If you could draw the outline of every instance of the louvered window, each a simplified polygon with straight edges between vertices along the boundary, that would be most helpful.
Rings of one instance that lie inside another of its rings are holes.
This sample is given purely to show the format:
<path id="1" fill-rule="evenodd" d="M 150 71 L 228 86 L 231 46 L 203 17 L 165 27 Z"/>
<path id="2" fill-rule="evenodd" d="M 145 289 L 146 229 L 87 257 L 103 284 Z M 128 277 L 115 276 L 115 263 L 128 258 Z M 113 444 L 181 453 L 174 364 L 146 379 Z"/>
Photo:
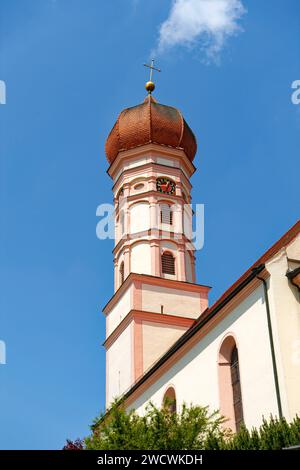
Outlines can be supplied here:
<path id="1" fill-rule="evenodd" d="M 166 252 L 162 254 L 162 273 L 164 274 L 175 275 L 175 259 L 171 253 Z"/>
<path id="2" fill-rule="evenodd" d="M 173 223 L 173 214 L 170 206 L 166 204 L 165 204 L 161 206 L 160 216 L 161 222 L 161 223 L 166 224 L 172 225 Z"/>
<path id="3" fill-rule="evenodd" d="M 124 281 L 124 262 L 122 262 L 120 266 L 120 285 L 122 285 Z"/>

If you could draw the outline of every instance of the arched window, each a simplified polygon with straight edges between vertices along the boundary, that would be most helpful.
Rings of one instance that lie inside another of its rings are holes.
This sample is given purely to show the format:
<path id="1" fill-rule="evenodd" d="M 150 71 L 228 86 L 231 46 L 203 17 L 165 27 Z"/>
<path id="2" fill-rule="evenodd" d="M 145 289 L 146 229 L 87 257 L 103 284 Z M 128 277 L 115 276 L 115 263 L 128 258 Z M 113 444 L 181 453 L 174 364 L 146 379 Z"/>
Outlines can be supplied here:
<path id="1" fill-rule="evenodd" d="M 239 369 L 238 351 L 235 340 L 232 336 L 227 336 L 222 343 L 219 353 L 218 367 L 219 383 L 220 409 L 221 414 L 229 420 L 224 425 L 235 431 L 239 430 L 240 427 L 243 422 L 243 409 L 242 402 L 241 385 Z"/>
<path id="2" fill-rule="evenodd" d="M 163 274 L 175 275 L 175 259 L 171 253 L 169 252 L 164 252 L 161 257 L 162 271 Z"/>
<path id="3" fill-rule="evenodd" d="M 231 362 L 230 366 L 231 370 L 231 381 L 233 396 L 233 403 L 236 429 L 239 430 L 241 425 L 243 422 L 243 411 L 242 404 L 241 387 L 240 380 L 239 367 L 238 350 L 235 344 L 231 353 Z"/>
<path id="4" fill-rule="evenodd" d="M 118 203 L 120 203 L 120 201 L 124 194 L 124 189 L 123 187 L 119 190 L 118 194 L 117 199 L 118 197 Z"/>
<path id="5" fill-rule="evenodd" d="M 173 387 L 169 387 L 165 393 L 164 395 L 163 402 L 163 408 L 167 409 L 170 413 L 175 414 L 177 410 L 176 407 L 176 397 L 175 390 Z"/>
<path id="6" fill-rule="evenodd" d="M 160 219 L 161 223 L 171 225 L 173 224 L 173 213 L 171 207 L 167 204 L 162 204 L 161 206 L 160 215 Z"/>
<path id="7" fill-rule="evenodd" d="M 120 285 L 122 285 L 124 281 L 124 263 L 122 260 L 119 271 L 120 275 Z"/>

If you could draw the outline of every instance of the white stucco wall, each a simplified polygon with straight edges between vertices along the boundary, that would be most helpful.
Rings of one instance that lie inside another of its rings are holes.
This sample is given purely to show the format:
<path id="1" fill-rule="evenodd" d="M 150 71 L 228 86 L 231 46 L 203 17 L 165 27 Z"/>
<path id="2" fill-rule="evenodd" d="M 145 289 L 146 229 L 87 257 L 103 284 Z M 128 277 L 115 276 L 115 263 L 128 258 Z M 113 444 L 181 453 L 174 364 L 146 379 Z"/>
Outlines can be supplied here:
<path id="1" fill-rule="evenodd" d="M 189 253 L 185 253 L 185 262 L 186 274 L 186 278 L 188 282 L 193 282 L 193 271 L 192 266 L 191 257 Z"/>
<path id="2" fill-rule="evenodd" d="M 115 305 L 107 316 L 106 321 L 106 337 L 108 337 L 114 330 L 123 319 L 127 315 L 131 308 L 131 287 L 126 290 Z"/>
<path id="3" fill-rule="evenodd" d="M 150 244 L 141 242 L 133 245 L 131 251 L 131 272 L 145 274 L 151 274 L 151 259 Z"/>
<path id="4" fill-rule="evenodd" d="M 174 344 L 179 337 L 187 330 L 187 327 L 172 326 L 156 323 L 143 321 L 143 367 L 145 371 L 173 344 Z"/>
<path id="5" fill-rule="evenodd" d="M 299 261 L 297 262 L 300 263 L 300 235 L 298 235 L 289 245 L 286 249 L 286 254 L 289 260 Z"/>
<path id="6" fill-rule="evenodd" d="M 174 204 L 172 205 L 173 217 L 173 228 L 172 226 L 173 231 L 178 233 L 179 234 L 183 233 L 183 216 L 182 205 L 178 204 Z"/>
<path id="7" fill-rule="evenodd" d="M 132 321 L 107 351 L 107 365 L 109 373 L 107 375 L 108 384 L 107 406 L 111 403 L 114 398 L 117 398 L 129 388 L 132 383 L 132 344 L 133 326 Z"/>
<path id="8" fill-rule="evenodd" d="M 177 251 L 177 246 L 175 242 L 167 240 L 162 240 L 160 244 L 161 252 L 161 253 L 166 250 L 168 250 L 172 252 L 176 257 Z"/>
<path id="9" fill-rule="evenodd" d="M 131 160 L 124 162 L 124 167 L 123 169 L 124 171 L 128 169 L 135 168 L 139 166 L 143 165 L 149 162 L 151 162 L 151 157 L 149 156 L 144 156 L 143 158 L 139 157 L 133 160 Z"/>
<path id="10" fill-rule="evenodd" d="M 142 193 L 148 190 L 148 184 L 147 180 L 143 177 L 138 177 L 140 178 L 133 178 L 133 180 L 130 179 L 130 195 L 135 195 L 141 193 Z"/>
<path id="11" fill-rule="evenodd" d="M 298 258 L 300 266 L 300 237 L 298 237 L 285 252 L 285 249 L 267 264 L 267 269 L 271 274 L 269 299 L 270 297 L 270 308 L 272 315 L 272 321 L 274 333 L 274 339 L 278 361 L 278 367 L 284 414 L 292 420 L 295 415 L 300 413 L 300 301 L 299 294 L 296 289 L 287 280 L 286 273 L 289 268 L 289 262 L 286 254 L 295 262 Z"/>
<path id="12" fill-rule="evenodd" d="M 144 284 L 142 286 L 142 310 L 158 313 L 161 313 L 161 305 L 163 305 L 165 314 L 174 315 L 192 318 L 198 318 L 200 314 L 200 294 L 196 292 L 186 292 L 182 290 L 172 289 L 164 287 Z"/>
<path id="13" fill-rule="evenodd" d="M 150 227 L 150 216 L 149 203 L 147 202 L 140 202 L 135 204 L 130 207 L 130 231 L 132 234 L 143 231 L 148 230 Z"/>
<path id="14" fill-rule="evenodd" d="M 186 204 L 184 205 L 183 222 L 183 227 L 184 233 L 188 239 L 192 240 L 192 210 L 190 206 L 191 205 Z"/>
<path id="15" fill-rule="evenodd" d="M 124 209 L 120 210 L 120 211 L 118 223 L 118 237 L 116 241 L 116 243 L 122 238 L 125 233 L 127 229 L 127 224 L 125 211 Z"/>
<path id="16" fill-rule="evenodd" d="M 123 263 L 124 275 L 124 280 L 127 276 L 129 274 L 125 272 L 125 260 L 124 253 L 121 253 L 118 259 L 117 265 L 115 267 L 116 271 L 115 276 L 116 285 L 115 286 L 115 290 L 116 290 L 120 287 L 122 283 L 121 274 L 121 267 Z"/>
<path id="17" fill-rule="evenodd" d="M 141 157 L 141 156 L 131 160 L 124 160 L 123 163 L 118 171 L 118 172 L 115 173 L 114 177 L 114 181 L 116 182 L 123 172 L 129 169 L 132 169 L 140 166 L 150 162 L 152 160 L 150 156 L 146 156 Z"/>
<path id="18" fill-rule="evenodd" d="M 130 406 L 142 413 L 149 399 L 159 407 L 162 402 L 164 393 L 170 383 L 175 387 L 178 406 L 184 402 L 188 404 L 192 403 L 210 407 L 212 410 L 220 408 L 218 376 L 218 352 L 225 335 L 232 332 L 236 338 L 239 353 L 241 384 L 245 424 L 250 427 L 260 425 L 263 416 L 277 415 L 277 406 L 273 376 L 265 307 L 262 297 L 262 287 L 257 289 L 202 339 Z"/>
<path id="19" fill-rule="evenodd" d="M 177 161 L 161 157 L 156 157 L 156 162 L 159 164 L 172 167 L 177 166 L 179 166 Z"/>

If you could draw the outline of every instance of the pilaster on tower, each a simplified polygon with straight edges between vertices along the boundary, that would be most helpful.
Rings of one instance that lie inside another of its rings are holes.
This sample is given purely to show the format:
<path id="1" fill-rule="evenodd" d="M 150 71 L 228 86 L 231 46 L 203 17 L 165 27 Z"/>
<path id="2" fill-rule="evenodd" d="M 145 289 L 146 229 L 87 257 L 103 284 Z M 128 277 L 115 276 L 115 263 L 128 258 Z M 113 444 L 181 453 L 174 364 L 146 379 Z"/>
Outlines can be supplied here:
<path id="1" fill-rule="evenodd" d="M 106 153 L 110 166 L 108 172 L 112 179 L 115 210 L 115 245 L 114 249 L 115 293 L 104 309 L 106 317 L 107 405 L 132 385 L 194 322 L 208 306 L 208 287 L 196 285 L 194 248 L 192 240 L 191 178 L 195 170 L 192 162 L 197 148 L 195 137 L 178 109 L 160 104 L 149 94 L 141 104 L 121 112 L 106 142 Z"/>

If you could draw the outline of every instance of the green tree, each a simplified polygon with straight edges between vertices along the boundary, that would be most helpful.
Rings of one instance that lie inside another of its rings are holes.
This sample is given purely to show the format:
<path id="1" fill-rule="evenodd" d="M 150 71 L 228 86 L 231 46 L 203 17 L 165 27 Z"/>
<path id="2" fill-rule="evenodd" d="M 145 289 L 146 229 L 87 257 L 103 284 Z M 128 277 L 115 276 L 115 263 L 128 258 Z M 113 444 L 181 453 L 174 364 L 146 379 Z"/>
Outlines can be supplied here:
<path id="1" fill-rule="evenodd" d="M 205 449 L 208 438 L 215 441 L 222 439 L 224 433 L 221 429 L 221 423 L 224 421 L 217 411 L 210 414 L 207 407 L 192 406 L 190 407 L 183 405 L 180 413 L 171 413 L 168 405 L 159 410 L 152 403 L 148 406 L 144 415 L 140 416 L 134 411 L 126 412 L 119 403 L 114 403 L 107 416 L 102 416 L 97 420 L 93 426 L 93 434 L 85 440 L 86 448 L 90 450 L 94 449 L 101 450 L 139 450 L 143 449 L 152 450 L 184 450 Z"/>
<path id="2" fill-rule="evenodd" d="M 250 431 L 244 426 L 242 426 L 239 432 L 233 435 L 223 443 L 223 449 L 232 450 L 280 450 L 285 447 L 300 445 L 300 419 L 297 415 L 291 423 L 287 423 L 285 418 L 278 419 L 271 416 L 269 420 L 263 419 L 263 423 L 258 429 L 254 428 Z"/>
<path id="3" fill-rule="evenodd" d="M 83 441 L 79 440 L 73 442 L 68 440 L 64 450 L 204 450 L 279 450 L 285 447 L 300 445 L 300 419 L 297 415 L 292 422 L 288 423 L 285 418 L 280 419 L 272 417 L 268 420 L 264 419 L 260 427 L 249 430 L 243 425 L 237 434 L 223 428 L 222 424 L 226 421 L 216 412 L 210 413 L 208 407 L 190 406 L 183 405 L 180 413 L 173 413 L 172 403 L 166 402 L 161 410 L 150 403 L 143 416 L 138 415 L 135 411 L 126 411 L 121 402 L 115 402 L 108 413 L 101 415 L 94 423 L 92 427 L 92 434 Z"/>

